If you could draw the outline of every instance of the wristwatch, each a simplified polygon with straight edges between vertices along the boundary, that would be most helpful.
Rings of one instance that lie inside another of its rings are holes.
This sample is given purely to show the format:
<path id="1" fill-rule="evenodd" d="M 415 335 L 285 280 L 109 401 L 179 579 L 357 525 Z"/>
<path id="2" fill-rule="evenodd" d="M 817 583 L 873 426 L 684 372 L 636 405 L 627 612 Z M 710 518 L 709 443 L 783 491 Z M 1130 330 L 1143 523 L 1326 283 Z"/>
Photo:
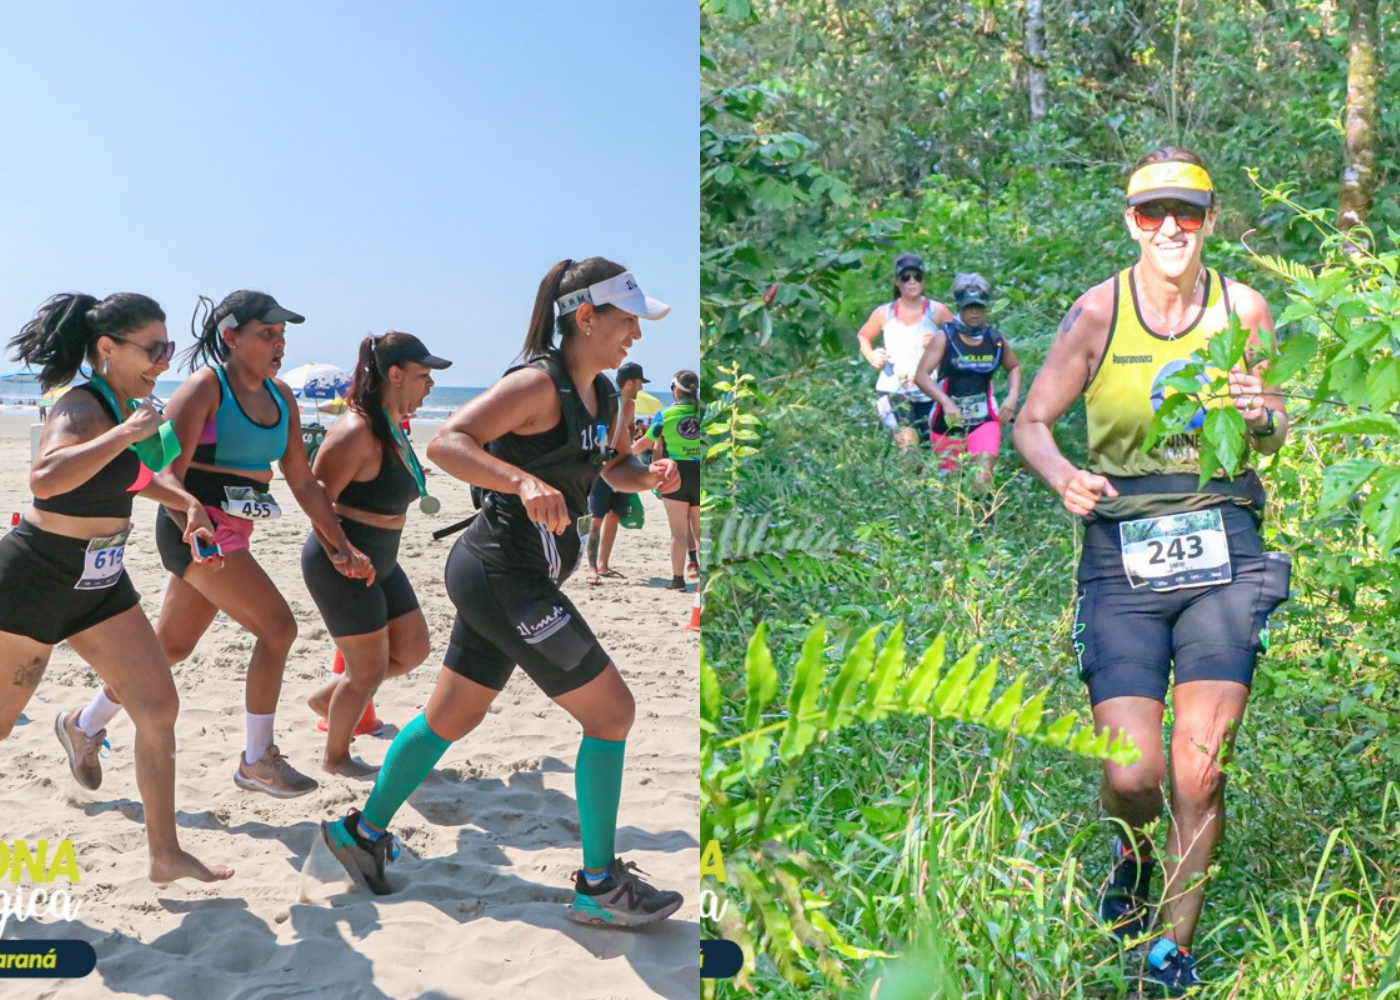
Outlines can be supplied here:
<path id="1" fill-rule="evenodd" d="M 1264 409 L 1266 416 L 1266 424 L 1263 430 L 1257 431 L 1250 430 L 1251 435 L 1257 438 L 1264 438 L 1272 436 L 1276 431 L 1276 411 L 1271 408 L 1266 406 Z"/>

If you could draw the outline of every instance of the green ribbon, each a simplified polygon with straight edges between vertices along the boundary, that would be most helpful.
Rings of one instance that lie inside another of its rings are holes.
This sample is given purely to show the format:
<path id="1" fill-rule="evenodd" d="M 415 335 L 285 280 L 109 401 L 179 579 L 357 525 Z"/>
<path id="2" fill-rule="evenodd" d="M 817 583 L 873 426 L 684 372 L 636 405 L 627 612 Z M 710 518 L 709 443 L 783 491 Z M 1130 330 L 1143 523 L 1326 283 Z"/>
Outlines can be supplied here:
<path id="1" fill-rule="evenodd" d="M 172 422 L 166 421 L 159 426 L 157 432 L 128 446 L 153 473 L 162 471 L 181 454 L 181 447 Z M 123 411 L 110 385 L 94 371 L 89 381 L 104 397 L 122 420 Z M 141 404 L 136 400 L 128 400 L 128 409 L 134 412 Z"/>
<path id="2" fill-rule="evenodd" d="M 385 417 L 389 424 L 392 435 L 401 452 L 418 487 L 421 499 L 429 496 L 426 486 L 426 479 L 421 466 L 410 441 L 404 433 L 400 425 L 396 424 L 386 408 L 382 408 Z"/>

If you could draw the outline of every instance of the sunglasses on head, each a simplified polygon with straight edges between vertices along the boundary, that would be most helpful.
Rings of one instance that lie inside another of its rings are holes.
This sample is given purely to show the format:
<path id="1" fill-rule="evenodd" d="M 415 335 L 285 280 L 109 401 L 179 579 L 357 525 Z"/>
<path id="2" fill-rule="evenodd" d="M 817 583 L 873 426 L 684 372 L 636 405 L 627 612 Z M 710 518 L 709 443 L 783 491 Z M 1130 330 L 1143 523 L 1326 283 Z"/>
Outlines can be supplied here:
<path id="1" fill-rule="evenodd" d="M 1184 232 L 1191 233 L 1199 231 L 1203 226 L 1208 209 L 1179 202 L 1161 201 L 1147 203 L 1134 208 L 1135 219 L 1139 228 L 1146 232 L 1155 232 L 1159 230 L 1168 216 L 1173 217 L 1179 229 Z"/>
<path id="2" fill-rule="evenodd" d="M 902 283 L 911 280 L 916 280 L 922 282 L 924 278 L 923 272 L 915 270 L 907 270 L 899 273 L 898 280 Z"/>
<path id="3" fill-rule="evenodd" d="M 108 335 L 112 340 L 136 346 L 145 351 L 152 364 L 171 361 L 176 350 L 176 345 L 173 340 L 159 341 L 148 345 L 139 343 L 120 336 Z"/>

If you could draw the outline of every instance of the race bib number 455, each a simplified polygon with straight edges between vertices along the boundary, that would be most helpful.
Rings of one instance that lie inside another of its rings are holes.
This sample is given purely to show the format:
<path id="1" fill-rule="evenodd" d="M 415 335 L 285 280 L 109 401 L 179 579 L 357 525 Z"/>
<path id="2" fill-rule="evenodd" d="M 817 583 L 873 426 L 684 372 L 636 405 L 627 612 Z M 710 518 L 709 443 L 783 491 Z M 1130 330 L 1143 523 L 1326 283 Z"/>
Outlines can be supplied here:
<path id="1" fill-rule="evenodd" d="M 222 505 L 224 511 L 233 516 L 250 520 L 262 520 L 280 517 L 280 508 L 271 495 L 251 488 L 226 486 L 225 491 L 227 498 Z"/>
<path id="2" fill-rule="evenodd" d="M 1132 588 L 1147 586 L 1156 592 L 1229 583 L 1232 577 L 1228 539 L 1219 507 L 1203 510 L 1122 522 L 1120 526 L 1120 539 L 1124 569 Z"/>

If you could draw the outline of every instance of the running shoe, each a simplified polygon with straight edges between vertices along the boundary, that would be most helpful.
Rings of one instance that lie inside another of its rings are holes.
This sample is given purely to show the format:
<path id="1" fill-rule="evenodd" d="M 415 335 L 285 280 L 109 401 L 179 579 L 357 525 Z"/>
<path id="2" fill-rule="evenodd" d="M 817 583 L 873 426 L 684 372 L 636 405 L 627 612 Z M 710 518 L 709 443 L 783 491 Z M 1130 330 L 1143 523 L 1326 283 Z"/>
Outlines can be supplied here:
<path id="1" fill-rule="evenodd" d="M 693 581 L 699 580 L 700 574 L 700 568 L 698 562 L 692 560 L 687 563 L 685 573 L 686 579 Z"/>
<path id="2" fill-rule="evenodd" d="M 319 787 L 316 780 L 295 770 L 281 753 L 276 745 L 270 745 L 257 763 L 249 765 L 241 753 L 239 766 L 234 777 L 235 783 L 245 789 L 260 791 L 277 798 L 293 798 L 309 793 Z"/>
<path id="3" fill-rule="evenodd" d="M 676 576 L 664 585 L 663 589 L 679 591 L 686 591 L 688 586 L 682 577 Z"/>
<path id="4" fill-rule="evenodd" d="M 1140 968 L 1135 970 L 1135 977 L 1141 985 L 1139 994 L 1144 997 L 1164 997 L 1173 998 L 1186 996 L 1201 984 L 1193 956 L 1165 937 L 1156 942 Z"/>
<path id="5" fill-rule="evenodd" d="M 634 863 L 615 858 L 609 867 L 607 877 L 597 885 L 589 885 L 582 868 L 574 873 L 575 899 L 567 911 L 570 918 L 581 923 L 620 926 L 638 926 L 661 921 L 676 912 L 684 901 L 679 892 L 660 890 L 641 880 L 637 873 L 645 875 Z"/>
<path id="6" fill-rule="evenodd" d="M 101 749 L 107 741 L 105 728 L 90 738 L 77 725 L 78 711 L 59 713 L 55 721 L 55 733 L 66 753 L 71 772 L 81 786 L 90 790 L 98 790 L 102 781 L 102 769 L 99 756 Z"/>
<path id="7" fill-rule="evenodd" d="M 1156 866 L 1155 860 L 1150 858 L 1140 861 L 1127 851 L 1121 837 L 1115 836 L 1112 841 L 1113 868 L 1109 883 L 1104 889 L 1099 902 L 1099 916 L 1119 938 L 1126 939 L 1141 936 L 1147 932 L 1151 918 L 1149 906 L 1152 877 Z"/>
<path id="8" fill-rule="evenodd" d="M 393 891 L 385 875 L 385 867 L 393 853 L 393 837 L 387 833 L 372 842 L 358 832 L 360 810 L 351 810 L 346 817 L 333 823 L 321 822 L 321 830 L 324 841 L 352 879 L 379 895 L 389 894 Z"/>

